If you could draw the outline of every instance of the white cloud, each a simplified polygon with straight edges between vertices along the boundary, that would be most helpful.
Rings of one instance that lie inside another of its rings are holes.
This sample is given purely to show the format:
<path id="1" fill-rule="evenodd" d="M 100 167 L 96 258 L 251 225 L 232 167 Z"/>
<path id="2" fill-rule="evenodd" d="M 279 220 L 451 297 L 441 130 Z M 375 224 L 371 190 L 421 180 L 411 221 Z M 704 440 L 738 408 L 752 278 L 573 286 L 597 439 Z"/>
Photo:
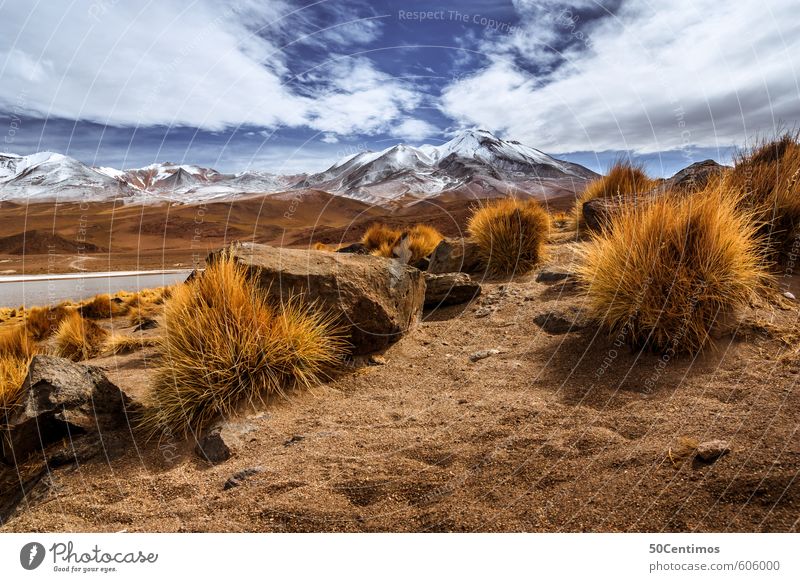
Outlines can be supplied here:
<path id="1" fill-rule="evenodd" d="M 764 3 L 720 3 L 715 0 L 677 0 L 667 3 L 626 3 L 615 17 L 606 17 L 589 29 L 580 25 L 560 32 L 572 36 L 581 32 L 581 50 L 569 49 L 567 64 L 537 77 L 518 68 L 510 58 L 501 58 L 518 39 L 498 39 L 492 65 L 470 77 L 454 82 L 443 91 L 441 108 L 464 125 L 478 125 L 505 132 L 510 136 L 551 151 L 630 149 L 647 152 L 679 148 L 685 145 L 714 146 L 738 143 L 755 131 L 768 131 L 781 120 L 792 123 L 800 117 L 800 92 L 797 75 L 800 64 L 800 21 L 796 16 L 796 3 L 786 0 Z M 535 19 L 526 28 L 535 36 Z"/>
<path id="2" fill-rule="evenodd" d="M 295 10 L 280 0 L 197 1 L 188 3 L 177 0 L 141 3 L 110 0 L 76 0 L 70 3 L 4 3 L 0 20 L 0 110 L 24 103 L 24 109 L 33 116 L 87 120 L 114 125 L 180 125 L 216 130 L 240 125 L 306 127 L 337 133 L 374 132 L 390 125 L 415 99 L 413 89 L 375 70 L 367 59 L 337 59 L 335 53 L 317 69 L 317 82 L 328 83 L 320 96 L 315 84 L 303 88 L 302 94 L 288 85 L 288 69 L 282 44 L 297 39 L 339 47 L 372 40 L 381 32 L 378 22 L 366 20 L 314 34 L 315 24 L 303 24 L 302 9 Z M 356 17 L 348 13 L 342 22 Z"/>
<path id="3" fill-rule="evenodd" d="M 321 139 L 322 142 L 332 144 L 338 143 L 339 141 L 338 137 L 335 134 L 331 133 L 325 133 Z"/>
<path id="4" fill-rule="evenodd" d="M 425 121 L 417 119 L 406 119 L 391 129 L 391 135 L 413 141 L 419 141 L 436 134 L 438 130 L 436 127 Z"/>

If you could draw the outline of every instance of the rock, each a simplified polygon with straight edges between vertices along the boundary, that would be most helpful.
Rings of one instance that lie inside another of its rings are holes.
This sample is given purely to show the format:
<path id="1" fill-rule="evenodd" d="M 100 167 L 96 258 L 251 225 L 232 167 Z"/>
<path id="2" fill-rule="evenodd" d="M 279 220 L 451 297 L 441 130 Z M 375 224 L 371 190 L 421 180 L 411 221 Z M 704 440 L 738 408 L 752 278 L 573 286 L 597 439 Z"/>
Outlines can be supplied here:
<path id="1" fill-rule="evenodd" d="M 489 316 L 490 314 L 494 312 L 494 309 L 490 307 L 485 306 L 478 308 L 475 312 L 475 317 L 477 318 L 481 318 Z"/>
<path id="2" fill-rule="evenodd" d="M 211 426 L 198 440 L 195 449 L 196 454 L 201 458 L 213 464 L 219 464 L 230 458 L 243 443 L 246 435 L 256 430 L 255 426 L 245 421 L 231 421 L 223 420 Z"/>
<path id="3" fill-rule="evenodd" d="M 462 239 L 443 239 L 434 250 L 431 255 L 428 267 L 428 272 L 437 274 L 458 272 L 471 273 L 481 273 L 485 270 L 480 259 L 478 243 L 472 240 L 460 238 Z"/>
<path id="4" fill-rule="evenodd" d="M 796 296 L 792 293 L 789 291 L 787 291 L 783 293 L 783 296 L 788 299 L 793 301 L 796 300 Z"/>
<path id="5" fill-rule="evenodd" d="M 556 269 L 550 269 L 546 270 L 543 270 L 538 273 L 536 277 L 536 282 L 547 283 L 557 282 L 569 280 L 576 280 L 575 276 L 572 272 Z"/>
<path id="6" fill-rule="evenodd" d="M 368 360 L 368 364 L 372 366 L 381 366 L 386 365 L 387 361 L 386 361 L 385 357 L 378 355 L 371 355 Z"/>
<path id="7" fill-rule="evenodd" d="M 293 295 L 302 294 L 306 300 L 316 302 L 321 308 L 331 310 L 347 328 L 353 354 L 364 354 L 384 349 L 420 322 L 425 295 L 425 281 L 421 271 L 394 260 L 365 255 L 279 248 L 253 243 L 242 243 L 232 247 L 233 258 L 248 269 L 250 275 L 263 290 L 284 300 Z M 213 261 L 216 254 L 212 254 L 207 260 Z"/>
<path id="8" fill-rule="evenodd" d="M 535 324 L 548 333 L 558 335 L 583 329 L 588 326 L 588 321 L 583 312 L 575 308 L 569 308 L 564 311 L 558 311 L 552 310 L 536 315 L 533 320 Z"/>
<path id="9" fill-rule="evenodd" d="M 708 462 L 712 462 L 724 455 L 730 452 L 730 447 L 727 441 L 719 440 L 712 440 L 701 443 L 697 445 L 696 456 L 703 461 Z"/>
<path id="10" fill-rule="evenodd" d="M 426 272 L 425 277 L 426 284 L 425 297 L 425 307 L 436 306 L 440 307 L 449 305 L 465 303 L 470 301 L 481 293 L 481 286 L 477 283 L 472 281 L 468 274 L 458 272 L 438 274 Z"/>
<path id="11" fill-rule="evenodd" d="M 469 360 L 472 362 L 476 362 L 483 359 L 496 355 L 500 353 L 500 349 L 488 349 L 486 350 L 481 350 L 474 353 L 469 356 Z"/>
<path id="12" fill-rule="evenodd" d="M 336 250 L 337 253 L 352 254 L 356 254 L 369 255 L 370 252 L 367 246 L 362 243 L 358 242 L 340 248 Z"/>
<path id="13" fill-rule="evenodd" d="M 92 435 L 126 426 L 128 421 L 128 413 L 133 407 L 129 398 L 109 380 L 100 368 L 89 366 L 52 356 L 38 355 L 32 359 L 27 377 L 23 385 L 21 406 L 9 417 L 0 446 L 3 461 L 13 465 L 65 438 L 73 440 L 82 435 Z"/>
<path id="14" fill-rule="evenodd" d="M 239 486 L 244 481 L 250 477 L 263 472 L 263 467 L 251 467 L 242 470 L 236 473 L 226 481 L 223 487 L 223 490 L 227 490 Z"/>
<path id="15" fill-rule="evenodd" d="M 301 435 L 293 435 L 292 437 L 288 439 L 284 442 L 284 446 L 287 447 L 299 442 L 305 440 L 305 436 Z"/>
<path id="16" fill-rule="evenodd" d="M 706 160 L 694 163 L 678 172 L 665 182 L 665 186 L 679 189 L 687 191 L 695 191 L 704 188 L 712 177 L 720 174 L 725 171 L 729 167 L 718 164 L 715 160 L 708 159 Z"/>
<path id="17" fill-rule="evenodd" d="M 140 331 L 152 329 L 158 327 L 158 324 L 156 320 L 151 318 L 144 318 L 132 331 Z"/>

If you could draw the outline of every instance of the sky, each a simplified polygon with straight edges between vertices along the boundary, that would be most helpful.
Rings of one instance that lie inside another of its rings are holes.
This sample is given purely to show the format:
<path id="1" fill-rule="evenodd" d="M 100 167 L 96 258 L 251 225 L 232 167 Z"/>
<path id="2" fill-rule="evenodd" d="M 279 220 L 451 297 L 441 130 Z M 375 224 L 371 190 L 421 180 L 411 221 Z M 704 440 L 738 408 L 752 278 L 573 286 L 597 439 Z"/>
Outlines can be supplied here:
<path id="1" fill-rule="evenodd" d="M 452 0 L 438 1 L 337 0 L 0 0 L 0 151 L 25 154 L 48 150 L 68 154 L 86 163 L 127 169 L 164 161 L 195 163 L 231 172 L 254 169 L 286 174 L 323 170 L 338 159 L 359 151 L 381 149 L 396 144 L 444 143 L 459 130 L 478 127 L 603 172 L 619 157 L 631 157 L 645 164 L 654 176 L 664 176 L 703 158 L 727 162 L 735 149 L 782 129 L 800 126 L 800 24 L 796 0 L 721 2 L 717 0 Z"/>

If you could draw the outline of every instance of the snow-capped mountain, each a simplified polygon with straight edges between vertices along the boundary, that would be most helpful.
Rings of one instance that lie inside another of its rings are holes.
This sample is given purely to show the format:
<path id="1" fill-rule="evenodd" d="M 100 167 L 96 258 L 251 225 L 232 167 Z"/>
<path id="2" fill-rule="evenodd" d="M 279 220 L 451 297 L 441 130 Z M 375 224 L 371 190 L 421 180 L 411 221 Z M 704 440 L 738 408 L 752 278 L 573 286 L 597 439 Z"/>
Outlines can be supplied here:
<path id="1" fill-rule="evenodd" d="M 462 187 L 475 187 L 503 191 L 529 188 L 532 182 L 539 184 L 550 180 L 583 182 L 598 177 L 595 173 L 580 165 L 556 159 L 540 151 L 517 142 L 502 140 L 485 130 L 466 130 L 442 145 L 424 145 L 417 148 L 400 144 L 379 152 L 362 152 L 339 161 L 327 170 L 307 177 L 298 186 L 322 189 L 370 202 L 379 202 L 405 196 L 421 198 Z"/>
<path id="2" fill-rule="evenodd" d="M 399 144 L 378 152 L 364 151 L 340 160 L 325 171 L 313 175 L 285 176 L 253 171 L 225 175 L 213 169 L 189 164 L 159 163 L 136 169 L 122 170 L 106 167 L 91 167 L 65 155 L 43 152 L 27 156 L 0 153 L 0 200 L 25 201 L 98 201 L 120 199 L 126 203 L 163 202 L 196 203 L 234 199 L 243 195 L 272 194 L 297 189 L 314 189 L 378 204 L 427 198 L 451 191 L 462 191 L 479 196 L 503 195 L 512 192 L 545 193 L 549 190 L 575 190 L 598 175 L 580 165 L 556 159 L 540 151 L 514 141 L 501 140 L 485 130 L 466 130 L 442 145 L 424 145 L 417 147 Z"/>

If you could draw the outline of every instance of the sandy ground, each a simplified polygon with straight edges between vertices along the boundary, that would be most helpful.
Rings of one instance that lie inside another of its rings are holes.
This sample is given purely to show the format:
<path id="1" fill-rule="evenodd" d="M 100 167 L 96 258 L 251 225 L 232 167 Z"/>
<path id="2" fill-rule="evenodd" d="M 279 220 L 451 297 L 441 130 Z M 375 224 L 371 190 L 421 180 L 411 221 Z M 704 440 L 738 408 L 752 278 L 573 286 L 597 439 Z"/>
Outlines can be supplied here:
<path id="1" fill-rule="evenodd" d="M 422 325 L 384 353 L 385 364 L 358 368 L 311 392 L 296 393 L 238 422 L 249 428 L 235 457 L 214 467 L 194 456 L 192 442 L 131 443 L 121 456 L 54 471 L 51 494 L 22 510 L 2 531 L 797 531 L 800 526 L 800 439 L 798 433 L 800 358 L 797 354 L 796 303 L 748 310 L 735 334 L 721 338 L 713 349 L 696 359 L 675 359 L 660 368 L 658 355 L 633 353 L 591 328 L 558 335 L 545 332 L 532 322 L 537 315 L 553 311 L 572 315 L 581 308 L 581 293 L 571 285 L 536 283 L 535 273 L 511 282 L 486 282 L 483 296 L 472 303 L 427 313 Z M 110 377 L 135 392 L 145 389 L 152 353 L 147 351 L 94 361 L 107 368 Z M 709 465 L 681 451 L 685 439 L 727 439 L 732 451 Z M 551 252 L 551 263 L 568 267 L 576 244 L 562 240 Z M 223 489 L 229 477 L 249 467 L 257 470 L 237 487 Z M 501 352 L 473 363 L 469 355 L 493 347 Z M 495 310 L 487 317 L 476 317 L 476 310 L 486 305 Z"/>

